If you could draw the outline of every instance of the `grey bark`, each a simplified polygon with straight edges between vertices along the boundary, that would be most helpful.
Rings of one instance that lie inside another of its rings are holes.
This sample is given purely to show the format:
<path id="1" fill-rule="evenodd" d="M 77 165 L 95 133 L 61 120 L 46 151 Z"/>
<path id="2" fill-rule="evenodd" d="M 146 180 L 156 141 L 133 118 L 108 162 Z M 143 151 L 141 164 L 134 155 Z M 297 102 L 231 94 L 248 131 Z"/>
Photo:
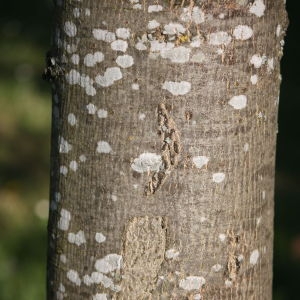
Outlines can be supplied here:
<path id="1" fill-rule="evenodd" d="M 272 279 L 274 168 L 281 58 L 284 34 L 287 23 L 283 0 L 169 1 L 72 0 L 56 3 L 56 14 L 54 44 L 46 74 L 53 84 L 53 126 L 52 135 L 50 211 L 48 229 L 49 239 L 48 262 L 48 299 L 272 299 Z"/>

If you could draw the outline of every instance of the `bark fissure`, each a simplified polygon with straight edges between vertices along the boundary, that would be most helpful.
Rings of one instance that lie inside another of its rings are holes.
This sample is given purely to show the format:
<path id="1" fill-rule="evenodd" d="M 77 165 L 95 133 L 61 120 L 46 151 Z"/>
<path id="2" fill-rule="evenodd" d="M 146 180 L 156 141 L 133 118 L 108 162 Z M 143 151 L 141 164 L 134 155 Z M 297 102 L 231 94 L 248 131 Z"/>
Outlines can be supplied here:
<path id="1" fill-rule="evenodd" d="M 161 137 L 162 145 L 161 149 L 162 165 L 158 171 L 154 172 L 148 184 L 145 189 L 145 194 L 148 195 L 154 194 L 163 184 L 172 171 L 177 165 L 179 160 L 181 149 L 181 145 L 179 132 L 175 123 L 173 119 L 169 114 L 165 104 L 160 103 L 157 110 L 158 118 L 158 133 Z"/>

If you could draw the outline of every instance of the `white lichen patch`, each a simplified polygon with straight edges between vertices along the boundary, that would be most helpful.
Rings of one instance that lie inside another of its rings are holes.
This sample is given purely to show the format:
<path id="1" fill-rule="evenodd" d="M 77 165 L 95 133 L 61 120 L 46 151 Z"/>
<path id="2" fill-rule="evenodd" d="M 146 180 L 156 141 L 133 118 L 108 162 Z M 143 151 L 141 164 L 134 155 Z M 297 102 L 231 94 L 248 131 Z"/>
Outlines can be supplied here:
<path id="1" fill-rule="evenodd" d="M 157 12 L 159 12 L 163 10 L 163 7 L 160 5 L 149 5 L 148 8 L 148 13 Z"/>
<path id="2" fill-rule="evenodd" d="M 198 290 L 204 285 L 206 281 L 204 277 L 194 276 L 189 276 L 184 279 L 180 280 L 179 285 L 180 288 L 187 290 Z"/>
<path id="3" fill-rule="evenodd" d="M 252 28 L 246 25 L 239 25 L 235 27 L 233 31 L 233 36 L 238 40 L 245 40 L 249 39 L 253 36 L 253 32 Z"/>
<path id="4" fill-rule="evenodd" d="M 279 37 L 280 37 L 282 31 L 282 27 L 279 23 L 276 28 L 276 36 Z"/>
<path id="5" fill-rule="evenodd" d="M 139 84 L 135 83 L 134 82 L 131 86 L 132 90 L 139 90 L 140 88 Z"/>
<path id="6" fill-rule="evenodd" d="M 128 28 L 118 28 L 116 31 L 116 33 L 117 37 L 125 40 L 129 38 L 130 36 L 130 29 Z"/>
<path id="7" fill-rule="evenodd" d="M 66 81 L 71 85 L 79 84 L 80 82 L 81 75 L 80 74 L 77 70 L 73 69 L 71 69 L 69 73 L 66 73 Z"/>
<path id="8" fill-rule="evenodd" d="M 214 173 L 212 177 L 213 182 L 218 183 L 219 183 L 223 182 L 225 178 L 225 174 L 220 172 L 221 173 Z"/>
<path id="9" fill-rule="evenodd" d="M 216 265 L 213 265 L 211 269 L 212 269 L 213 272 L 218 272 L 222 269 L 222 265 L 218 264 L 214 264 Z"/>
<path id="10" fill-rule="evenodd" d="M 96 83 L 103 87 L 107 87 L 113 85 L 115 81 L 117 81 L 121 79 L 123 77 L 121 71 L 119 67 L 109 67 L 111 68 L 107 68 L 103 76 L 101 75 L 97 75 L 95 79 Z"/>
<path id="11" fill-rule="evenodd" d="M 76 18 L 80 17 L 80 9 L 76 7 L 73 9 L 73 14 L 75 18 Z"/>
<path id="12" fill-rule="evenodd" d="M 150 20 L 148 23 L 147 28 L 150 30 L 152 30 L 160 26 L 160 23 L 158 22 L 154 19 L 155 20 Z"/>
<path id="13" fill-rule="evenodd" d="M 95 268 L 97 271 L 102 273 L 105 274 L 112 272 L 121 268 L 122 264 L 122 256 L 117 254 L 109 254 L 102 258 L 103 259 L 98 259 L 95 263 Z"/>
<path id="14" fill-rule="evenodd" d="M 255 74 L 250 77 L 250 82 L 253 84 L 251 85 L 256 85 L 258 81 L 258 76 Z"/>
<path id="15" fill-rule="evenodd" d="M 140 51 L 144 51 L 147 50 L 147 46 L 142 42 L 137 42 L 135 46 L 136 49 Z"/>
<path id="16" fill-rule="evenodd" d="M 172 61 L 170 62 L 179 63 L 184 63 L 189 62 L 191 49 L 183 46 L 178 46 L 180 47 L 172 48 L 173 49 L 162 50 L 160 53 L 162 58 L 169 59 Z"/>
<path id="17" fill-rule="evenodd" d="M 116 37 L 114 32 L 109 32 L 108 30 L 98 29 L 93 29 L 93 35 L 96 40 L 100 40 L 105 42 L 110 43 L 116 40 Z"/>
<path id="18" fill-rule="evenodd" d="M 138 118 L 139 120 L 143 121 L 145 119 L 146 115 L 143 113 L 139 113 Z"/>
<path id="19" fill-rule="evenodd" d="M 88 114 L 95 114 L 97 110 L 97 107 L 92 103 L 88 103 L 90 104 L 86 105 L 86 108 L 88 112 Z"/>
<path id="20" fill-rule="evenodd" d="M 193 22 L 196 24 L 200 24 L 204 22 L 205 20 L 205 15 L 203 11 L 197 6 L 192 7 L 194 8 L 188 7 L 183 8 L 183 12 L 180 16 L 180 19 L 185 22 Z"/>
<path id="21" fill-rule="evenodd" d="M 128 68 L 130 67 L 134 64 L 134 60 L 132 56 L 128 55 L 124 54 L 126 55 L 119 56 L 117 57 L 116 62 L 120 67 L 124 68 Z"/>
<path id="22" fill-rule="evenodd" d="M 199 294 L 196 294 L 193 296 L 193 300 L 201 300 L 202 296 L 201 298 L 201 294 L 197 293 Z"/>
<path id="23" fill-rule="evenodd" d="M 90 96 L 94 96 L 96 94 L 96 90 L 93 86 L 94 81 L 88 75 L 84 74 L 82 74 L 80 78 L 80 83 L 79 83 L 81 87 L 85 89 L 86 94 Z"/>
<path id="24" fill-rule="evenodd" d="M 248 143 L 245 143 L 243 147 L 243 151 L 246 152 L 250 151 L 249 150 L 249 146 L 250 147 Z"/>
<path id="25" fill-rule="evenodd" d="M 212 33 L 208 35 L 208 43 L 215 46 L 223 45 L 227 45 L 231 42 L 232 38 L 231 37 L 228 33 L 223 31 L 219 31 L 219 32 Z"/>
<path id="26" fill-rule="evenodd" d="M 206 59 L 206 57 L 204 53 L 200 51 L 198 52 L 196 52 L 191 58 L 191 62 L 200 63 L 204 63 Z"/>
<path id="27" fill-rule="evenodd" d="M 78 65 L 80 60 L 80 58 L 78 54 L 73 54 L 70 59 L 71 61 L 74 65 Z"/>
<path id="28" fill-rule="evenodd" d="M 65 231 L 69 229 L 69 223 L 71 219 L 71 213 L 67 210 L 65 209 L 61 209 L 60 214 L 60 218 L 58 222 L 58 228 L 63 231 Z"/>
<path id="29" fill-rule="evenodd" d="M 159 170 L 162 165 L 162 160 L 161 156 L 154 153 L 141 153 L 137 159 L 136 157 L 131 165 L 131 168 L 135 171 L 139 173 L 154 171 L 159 171 Z"/>
<path id="30" fill-rule="evenodd" d="M 126 51 L 128 47 L 128 45 L 127 41 L 121 40 L 120 39 L 113 41 L 111 44 L 111 49 L 115 51 L 117 51 L 126 52 Z"/>
<path id="31" fill-rule="evenodd" d="M 174 259 L 178 257 L 180 253 L 180 252 L 175 249 L 171 248 L 173 249 L 168 249 L 165 253 L 165 257 L 168 259 Z"/>
<path id="32" fill-rule="evenodd" d="M 223 242 L 226 240 L 226 235 L 222 233 L 220 234 L 219 235 L 219 239 L 222 243 Z"/>
<path id="33" fill-rule="evenodd" d="M 89 67 L 93 67 L 94 66 L 98 63 L 102 62 L 104 59 L 104 54 L 102 52 L 98 51 L 93 54 L 92 53 L 88 53 L 84 58 L 84 64 Z"/>
<path id="34" fill-rule="evenodd" d="M 208 161 L 209 163 L 209 158 L 205 156 L 194 156 L 192 160 L 196 167 L 200 169 L 201 168 L 206 165 L 207 165 Z"/>
<path id="35" fill-rule="evenodd" d="M 119 292 L 121 288 L 117 285 L 114 285 L 112 279 L 103 274 L 99 272 L 93 272 L 90 277 L 88 281 L 87 279 L 87 282 L 91 282 L 97 284 L 103 284 L 101 285 L 105 288 L 108 288 L 115 292 Z"/>
<path id="36" fill-rule="evenodd" d="M 108 298 L 107 299 L 107 294 L 100 293 L 102 294 L 98 293 L 94 295 L 93 296 L 92 300 L 107 300 Z"/>
<path id="37" fill-rule="evenodd" d="M 166 51 L 174 48 L 174 43 L 168 42 L 162 42 L 155 40 L 150 42 L 150 52 L 157 52 Z"/>
<path id="38" fill-rule="evenodd" d="M 74 233 L 68 233 L 68 241 L 73 244 L 76 244 L 77 246 L 81 246 L 79 245 L 86 243 L 86 241 L 85 237 L 84 232 L 80 230 L 80 232 L 79 230 L 76 234 Z"/>
<path id="39" fill-rule="evenodd" d="M 266 62 L 267 58 L 265 55 L 262 56 L 258 54 L 256 54 L 251 57 L 250 62 L 255 68 L 259 68 Z"/>
<path id="40" fill-rule="evenodd" d="M 229 100 L 228 104 L 231 106 L 235 109 L 239 110 L 245 108 L 247 104 L 247 97 L 244 95 L 236 95 L 238 96 L 234 96 Z"/>
<path id="41" fill-rule="evenodd" d="M 224 283 L 225 283 L 225 287 L 229 288 L 230 287 L 232 286 L 232 281 L 227 279 L 226 279 Z"/>
<path id="42" fill-rule="evenodd" d="M 68 168 L 66 166 L 62 165 L 61 167 L 60 165 L 60 174 L 64 174 L 62 175 L 66 176 L 68 172 Z"/>
<path id="43" fill-rule="evenodd" d="M 169 81 L 165 81 L 162 87 L 162 89 L 164 89 L 168 91 L 172 94 L 176 96 L 180 95 L 184 95 L 191 91 L 191 83 L 186 81 L 177 82 Z"/>
<path id="44" fill-rule="evenodd" d="M 59 139 L 59 152 L 62 153 L 67 153 L 72 150 L 72 145 L 68 143 L 68 141 L 64 139 L 64 138 L 60 136 Z"/>
<path id="45" fill-rule="evenodd" d="M 60 257 L 60 261 L 65 264 L 67 261 L 66 255 L 65 254 L 61 254 Z"/>
<path id="46" fill-rule="evenodd" d="M 73 113 L 69 113 L 67 119 L 68 119 L 68 123 L 72 126 L 74 126 L 76 123 L 77 122 L 76 119 L 75 115 Z"/>
<path id="47" fill-rule="evenodd" d="M 198 36 L 194 37 L 193 37 L 191 42 L 190 43 L 190 47 L 194 48 L 198 48 L 200 47 L 202 43 L 202 39 Z"/>
<path id="48" fill-rule="evenodd" d="M 105 153 L 107 154 L 111 152 L 112 150 L 112 149 L 108 142 L 104 141 L 100 141 L 97 143 L 97 147 L 96 151 L 99 153 Z"/>
<path id="49" fill-rule="evenodd" d="M 253 4 L 250 7 L 249 12 L 252 14 L 256 15 L 258 17 L 262 17 L 264 14 L 265 8 L 266 8 L 264 3 L 263 0 L 255 0 Z"/>
<path id="50" fill-rule="evenodd" d="M 69 165 L 70 170 L 74 171 L 75 173 L 77 171 L 78 167 L 78 163 L 75 161 L 71 161 Z"/>
<path id="51" fill-rule="evenodd" d="M 260 255 L 258 249 L 256 249 L 251 253 L 250 258 L 250 264 L 254 265 L 256 264 L 258 260 Z"/>
<path id="52" fill-rule="evenodd" d="M 64 30 L 66 34 L 70 37 L 72 37 L 76 36 L 77 32 L 77 30 L 76 26 L 73 22 L 69 21 L 66 21 L 64 25 Z"/>
<path id="53" fill-rule="evenodd" d="M 80 163 L 81 162 L 85 162 L 86 160 L 86 156 L 83 154 L 79 156 Z"/>
<path id="54" fill-rule="evenodd" d="M 107 111 L 103 109 L 99 109 L 97 112 L 98 118 L 101 118 L 99 119 L 103 118 L 107 118 L 108 114 L 108 112 Z"/>
<path id="55" fill-rule="evenodd" d="M 244 257 L 241 253 L 240 256 L 239 254 L 237 258 L 239 262 L 242 262 L 244 259 Z"/>
<path id="56" fill-rule="evenodd" d="M 95 239 L 98 243 L 102 243 L 106 241 L 106 238 L 102 233 L 98 232 L 95 234 Z"/>
<path id="57" fill-rule="evenodd" d="M 178 23 L 169 23 L 164 26 L 164 30 L 163 33 L 169 35 L 181 34 L 185 33 L 186 29 L 182 24 Z"/>
<path id="58" fill-rule="evenodd" d="M 267 66 L 268 72 L 272 72 L 274 69 L 274 58 L 269 58 L 267 61 Z"/>
<path id="59" fill-rule="evenodd" d="M 81 280 L 77 271 L 70 269 L 67 273 L 67 278 L 76 285 L 79 286 L 81 285 Z"/>

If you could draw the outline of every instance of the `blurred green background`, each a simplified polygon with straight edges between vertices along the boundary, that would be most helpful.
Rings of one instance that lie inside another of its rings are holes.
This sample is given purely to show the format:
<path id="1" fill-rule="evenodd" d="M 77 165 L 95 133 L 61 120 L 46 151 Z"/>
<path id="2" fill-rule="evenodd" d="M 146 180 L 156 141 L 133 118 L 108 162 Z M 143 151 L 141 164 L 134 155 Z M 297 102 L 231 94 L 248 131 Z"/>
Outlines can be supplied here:
<path id="1" fill-rule="evenodd" d="M 28 0 L 24 1 L 1 1 L 0 8 L 0 300 L 35 300 L 45 299 L 46 241 L 46 231 L 48 207 L 50 127 L 50 111 L 51 107 L 50 86 L 41 80 L 44 64 L 45 53 L 49 49 L 52 14 L 52 4 L 50 0 Z M 300 270 L 300 171 L 299 146 L 300 128 L 299 124 L 300 102 L 298 90 L 300 85 L 299 64 L 298 56 L 300 52 L 300 19 L 298 15 L 300 3 L 294 0 L 289 0 L 287 4 L 290 22 L 282 66 L 283 83 L 282 81 L 279 120 L 279 131 L 277 153 L 275 241 L 274 264 L 274 300 L 299 300 Z"/>

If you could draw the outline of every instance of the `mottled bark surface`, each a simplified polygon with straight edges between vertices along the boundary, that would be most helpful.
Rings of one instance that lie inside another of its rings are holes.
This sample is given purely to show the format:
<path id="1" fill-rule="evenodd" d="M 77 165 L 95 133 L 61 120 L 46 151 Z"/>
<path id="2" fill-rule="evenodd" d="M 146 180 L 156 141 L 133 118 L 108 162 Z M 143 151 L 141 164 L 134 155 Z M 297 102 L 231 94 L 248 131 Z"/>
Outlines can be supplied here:
<path id="1" fill-rule="evenodd" d="M 50 56 L 47 75 L 53 83 L 53 117 L 51 195 L 49 227 L 48 282 L 48 299 L 271 299 L 272 281 L 273 215 L 274 169 L 278 101 L 280 78 L 279 72 L 286 18 L 283 0 L 257 0 L 183 1 L 151 0 L 56 1 L 56 24 L 53 50 Z"/>

